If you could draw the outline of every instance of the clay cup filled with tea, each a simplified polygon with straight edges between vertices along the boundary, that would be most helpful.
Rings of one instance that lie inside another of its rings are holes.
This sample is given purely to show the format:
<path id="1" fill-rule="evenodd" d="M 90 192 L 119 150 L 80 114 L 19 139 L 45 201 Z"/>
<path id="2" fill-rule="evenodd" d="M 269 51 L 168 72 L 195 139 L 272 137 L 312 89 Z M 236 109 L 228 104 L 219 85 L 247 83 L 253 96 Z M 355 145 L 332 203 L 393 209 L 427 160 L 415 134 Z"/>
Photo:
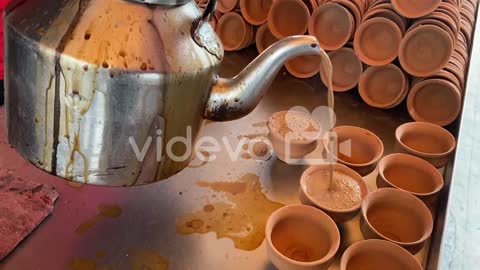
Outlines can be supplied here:
<path id="1" fill-rule="evenodd" d="M 291 205 L 279 209 L 270 216 L 266 226 L 266 241 L 267 253 L 273 265 L 280 270 L 327 270 L 340 246 L 340 233 L 334 221 L 326 214 L 320 210 L 310 206 L 300 205 Z"/>
<path id="2" fill-rule="evenodd" d="M 303 204 L 313 206 L 320 209 L 329 215 L 335 222 L 340 223 L 345 222 L 354 218 L 359 213 L 362 202 L 368 193 L 368 189 L 366 184 L 358 173 L 344 165 L 336 163 L 331 165 L 326 164 L 324 165 L 313 166 L 306 170 L 303 174 L 300 181 L 300 199 Z"/>
<path id="3" fill-rule="evenodd" d="M 394 243 L 404 248 L 413 254 L 418 253 L 423 247 L 428 238 L 431 236 L 433 229 L 433 220 L 432 215 L 427 207 L 421 200 L 406 192 L 397 189 L 387 188 L 383 188 L 369 194 L 364 200 L 362 206 L 362 216 L 360 224 L 362 233 L 366 239 L 383 239 Z"/>
<path id="4" fill-rule="evenodd" d="M 268 137 L 279 159 L 286 162 L 291 159 L 300 159 L 307 155 L 315 150 L 318 144 L 318 139 L 320 135 L 320 127 L 318 123 L 306 113 L 295 111 L 282 111 L 274 114 L 270 117 L 268 123 L 269 135 Z"/>

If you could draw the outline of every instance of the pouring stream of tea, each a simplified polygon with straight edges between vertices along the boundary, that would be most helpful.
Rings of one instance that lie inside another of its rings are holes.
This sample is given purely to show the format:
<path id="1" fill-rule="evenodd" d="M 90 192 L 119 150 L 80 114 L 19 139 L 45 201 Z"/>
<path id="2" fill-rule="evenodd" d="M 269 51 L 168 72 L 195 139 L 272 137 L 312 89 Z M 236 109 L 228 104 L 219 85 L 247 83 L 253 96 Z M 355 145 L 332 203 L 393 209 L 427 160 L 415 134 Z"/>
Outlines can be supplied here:
<path id="1" fill-rule="evenodd" d="M 334 104 L 333 81 L 333 67 L 329 57 L 327 53 L 322 48 L 320 51 L 321 65 L 320 76 L 326 79 L 328 93 L 327 95 L 329 111 L 329 126 L 333 128 L 334 122 Z M 327 158 L 329 162 L 329 182 L 330 180 L 329 190 L 333 190 L 333 158 L 329 156 Z M 333 148 L 333 144 L 334 138 L 333 136 L 329 136 L 329 141 L 328 146 Z M 333 155 L 333 149 L 329 149 L 329 151 L 327 151 L 327 155 Z"/>

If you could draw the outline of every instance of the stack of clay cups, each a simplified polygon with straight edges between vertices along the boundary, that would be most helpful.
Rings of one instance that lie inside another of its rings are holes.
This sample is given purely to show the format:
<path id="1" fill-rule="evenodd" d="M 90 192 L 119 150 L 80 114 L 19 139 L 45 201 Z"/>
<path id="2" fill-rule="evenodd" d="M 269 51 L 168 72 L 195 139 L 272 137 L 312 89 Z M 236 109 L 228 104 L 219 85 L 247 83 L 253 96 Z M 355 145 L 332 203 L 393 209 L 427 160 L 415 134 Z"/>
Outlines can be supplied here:
<path id="1" fill-rule="evenodd" d="M 463 33 L 468 43 L 469 45 L 472 41 L 473 27 L 475 23 L 475 12 L 477 7 L 478 1 L 476 0 L 463 0 L 463 1 L 460 7 L 461 21 L 461 33 Z"/>
<path id="2" fill-rule="evenodd" d="M 443 68 L 435 73 L 427 77 L 418 77 L 413 80 L 413 86 L 408 97 L 407 104 L 408 110 L 413 119 L 417 121 L 432 123 L 441 126 L 445 126 L 451 124 L 459 115 L 461 108 L 463 92 L 468 61 L 468 49 L 470 45 L 469 37 L 466 35 L 471 35 L 473 27 L 471 16 L 476 7 L 477 2 L 463 1 L 462 10 L 459 20 L 461 25 L 459 29 L 452 54 Z M 444 5 L 448 5 L 452 3 L 442 2 L 439 9 Z"/>
<path id="3" fill-rule="evenodd" d="M 273 0 L 239 0 L 240 9 L 241 13 L 247 22 L 253 25 L 258 26 L 266 23 L 268 18 L 268 14 L 272 5 Z"/>
<path id="4" fill-rule="evenodd" d="M 272 5 L 268 14 L 268 25 L 274 36 L 280 39 L 294 35 L 302 35 L 307 32 L 309 16 L 317 6 L 317 2 L 314 0 L 275 0 Z"/>
<path id="5" fill-rule="evenodd" d="M 255 38 L 254 27 L 249 23 L 245 20 L 239 12 L 234 11 L 226 13 L 219 19 L 216 29 L 217 34 L 221 40 L 226 51 L 235 51 L 243 49 L 249 46 L 254 42 Z"/>
<path id="6" fill-rule="evenodd" d="M 265 23 L 258 28 L 256 35 L 256 44 L 257 50 L 260 54 L 261 53 L 267 48 L 279 40 L 278 38 L 273 35 L 269 28 L 267 23 Z"/>
<path id="7" fill-rule="evenodd" d="M 280 39 L 294 35 L 302 35 L 306 33 L 308 28 L 308 24 L 310 16 L 318 6 L 316 0 L 274 0 L 268 15 L 268 27 L 275 38 Z M 306 78 L 311 77 L 319 73 L 321 64 L 320 56 L 307 55 L 295 58 L 287 62 L 285 66 L 289 73 L 298 78 Z"/>
<path id="8" fill-rule="evenodd" d="M 417 18 L 422 17 L 429 14 L 435 10 L 440 4 L 443 0 L 391 0 L 391 1 L 398 13 L 407 18 Z"/>
<path id="9" fill-rule="evenodd" d="M 333 76 L 332 80 L 333 86 L 333 90 L 336 92 L 344 92 L 352 89 L 356 87 L 364 70 L 364 66 L 363 64 L 355 53 L 350 43 L 345 47 L 329 52 L 328 54 L 332 64 L 333 70 Z M 326 79 L 322 75 L 321 79 L 326 86 Z"/>
<path id="10" fill-rule="evenodd" d="M 356 86 L 363 71 L 363 65 L 354 52 L 352 48 L 352 44 L 347 42 L 352 40 L 363 15 L 367 8 L 366 2 L 362 0 L 325 0 L 319 2 L 319 6 L 313 13 L 309 21 L 308 32 L 317 38 L 321 47 L 330 51 L 329 56 L 331 60 L 333 68 L 333 90 L 337 92 L 343 92 L 352 89 Z M 325 84 L 325 77 L 321 79 Z"/>
<path id="11" fill-rule="evenodd" d="M 402 102 L 405 98 L 409 89 L 409 82 L 408 78 L 401 69 L 392 63 L 398 56 L 398 45 L 406 31 L 406 20 L 395 11 L 390 1 L 380 0 L 372 0 L 367 2 L 368 8 L 365 13 L 354 37 L 354 48 L 357 55 L 364 63 L 370 65 L 362 75 L 359 84 L 359 92 L 364 101 L 371 106 L 384 109 L 393 108 Z"/>
<path id="12" fill-rule="evenodd" d="M 226 13 L 231 12 L 235 10 L 240 8 L 240 5 L 239 0 L 218 0 L 217 3 L 217 10 L 220 12 L 225 14 Z"/>
<path id="13" fill-rule="evenodd" d="M 362 0 L 326 0 L 318 2 L 318 7 L 311 12 L 311 16 L 308 22 L 308 33 L 316 37 L 319 41 L 320 46 L 324 49 L 330 51 L 329 55 L 331 59 L 333 67 L 333 85 L 334 91 L 341 92 L 349 90 L 356 86 L 363 70 L 363 65 L 351 48 L 351 45 L 346 45 L 354 36 L 355 30 L 360 22 L 363 15 L 367 8 L 366 2 Z M 290 61 L 285 64 L 287 69 L 293 76 L 301 78 L 311 77 L 319 73 L 320 69 L 320 58 L 317 56 L 303 56 Z M 324 78 L 321 79 L 325 82 Z M 315 5 L 310 6 L 315 7 Z"/>
<path id="14" fill-rule="evenodd" d="M 213 20 L 217 20 L 215 29 L 219 37 L 223 44 L 226 51 L 237 51 L 247 47 L 258 41 L 263 41 L 266 39 L 256 37 L 256 32 L 260 26 L 266 23 L 269 11 L 273 0 L 218 0 L 217 11 Z M 200 7 L 204 4 L 205 0 L 196 0 Z M 265 44 L 260 44 L 260 48 L 266 48 Z M 266 34 L 263 27 L 261 34 Z"/>
<path id="15" fill-rule="evenodd" d="M 402 69 L 392 63 L 382 66 L 370 66 L 363 74 L 360 80 L 358 88 L 361 98 L 370 106 L 383 109 L 388 109 L 398 106 L 406 97 L 410 88 L 409 79 Z"/>
<path id="16" fill-rule="evenodd" d="M 433 75 L 446 66 L 451 56 L 457 40 L 461 24 L 459 8 L 453 4 L 448 2 L 442 2 L 435 11 L 413 22 L 408 31 L 400 46 L 399 57 L 400 62 L 404 70 L 410 74 L 419 77 L 425 77 Z"/>
<path id="17" fill-rule="evenodd" d="M 256 30 L 255 41 L 257 49 L 259 53 L 263 52 L 263 51 L 278 40 L 271 32 L 267 25 L 268 15 L 271 7 L 273 3 L 273 0 L 240 0 L 240 11 L 246 21 L 255 26 Z"/>
<path id="18" fill-rule="evenodd" d="M 354 39 L 354 45 L 355 51 L 361 60 L 365 63 L 371 66 L 380 66 L 388 64 L 395 60 L 398 55 L 399 44 L 401 43 L 406 27 L 406 20 L 395 11 L 392 4 L 383 0 L 372 1 L 368 10 L 363 18 L 362 22 L 357 30 Z"/>
<path id="19" fill-rule="evenodd" d="M 321 47 L 326 50 L 336 50 L 341 48 L 347 44 L 347 42 L 353 39 L 356 30 L 366 9 L 365 3 L 362 1 L 330 0 L 328 1 L 321 1 L 320 5 L 313 13 L 310 19 L 308 29 L 309 34 L 316 37 Z"/>

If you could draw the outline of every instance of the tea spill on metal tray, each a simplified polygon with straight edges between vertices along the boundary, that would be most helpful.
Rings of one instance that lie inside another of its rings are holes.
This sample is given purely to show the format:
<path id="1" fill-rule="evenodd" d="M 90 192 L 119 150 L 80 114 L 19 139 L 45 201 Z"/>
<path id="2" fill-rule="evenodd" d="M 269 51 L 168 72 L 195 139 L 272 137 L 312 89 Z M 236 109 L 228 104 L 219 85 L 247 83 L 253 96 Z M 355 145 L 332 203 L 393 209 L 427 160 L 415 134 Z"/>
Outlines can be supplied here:
<path id="1" fill-rule="evenodd" d="M 258 123 L 253 123 L 252 126 L 255 127 L 261 128 L 269 126 L 268 125 L 268 123 L 266 122 L 256 122 Z"/>
<path id="2" fill-rule="evenodd" d="M 177 233 L 185 235 L 197 233 L 204 234 L 210 232 L 216 233 L 218 239 L 224 238 L 228 238 L 232 240 L 236 248 L 244 250 L 253 250 L 259 247 L 262 243 L 265 237 L 265 230 L 266 222 L 271 213 L 283 206 L 282 204 L 269 200 L 262 191 L 259 176 L 252 174 L 247 174 L 234 182 L 197 182 L 198 187 L 207 188 L 215 192 L 222 193 L 228 198 L 228 202 L 222 202 L 210 203 L 203 206 L 197 212 L 178 218 L 176 223 Z"/>
<path id="3" fill-rule="evenodd" d="M 93 217 L 89 219 L 83 223 L 79 225 L 75 231 L 78 234 L 82 234 L 86 232 L 105 218 L 117 218 L 122 214 L 122 210 L 120 207 L 113 205 L 103 204 L 99 204 L 98 209 L 99 213 Z"/>
<path id="4" fill-rule="evenodd" d="M 236 137 L 240 140 L 245 139 L 250 139 L 250 140 L 258 138 L 267 137 L 268 135 L 268 133 L 256 133 L 254 134 L 250 134 L 240 135 Z"/>
<path id="5" fill-rule="evenodd" d="M 132 257 L 130 259 L 131 270 L 168 270 L 169 264 L 169 260 L 152 250 L 146 249 L 145 250 L 141 250 L 134 252 Z"/>
<path id="6" fill-rule="evenodd" d="M 242 160 L 243 159 L 249 160 L 253 159 L 262 161 L 263 160 L 268 160 L 270 159 L 272 154 L 270 151 L 271 149 L 265 140 L 248 141 L 242 145 L 242 150 L 246 151 L 241 155 Z"/>
<path id="7" fill-rule="evenodd" d="M 200 153 L 203 156 L 202 159 L 197 158 L 200 162 L 200 164 L 195 164 L 193 163 L 197 161 L 196 160 L 192 161 L 192 163 L 188 165 L 188 168 L 198 168 L 202 167 L 207 164 L 208 164 L 211 153 L 207 151 L 201 150 Z"/>
<path id="8" fill-rule="evenodd" d="M 80 258 L 76 258 L 72 260 L 69 265 L 71 270 L 96 270 L 97 268 L 97 264 L 95 260 L 89 259 Z"/>
<path id="9" fill-rule="evenodd" d="M 130 268 L 127 269 L 136 270 L 168 270 L 169 264 L 168 258 L 162 256 L 158 253 L 150 249 L 143 249 L 141 250 L 137 250 L 132 252 L 129 257 Z M 99 261 L 108 255 L 103 251 L 97 251 L 95 257 L 98 259 L 96 260 L 88 258 L 75 258 L 71 260 L 69 266 L 71 270 L 111 270 L 118 269 L 108 265 L 100 265 Z"/>

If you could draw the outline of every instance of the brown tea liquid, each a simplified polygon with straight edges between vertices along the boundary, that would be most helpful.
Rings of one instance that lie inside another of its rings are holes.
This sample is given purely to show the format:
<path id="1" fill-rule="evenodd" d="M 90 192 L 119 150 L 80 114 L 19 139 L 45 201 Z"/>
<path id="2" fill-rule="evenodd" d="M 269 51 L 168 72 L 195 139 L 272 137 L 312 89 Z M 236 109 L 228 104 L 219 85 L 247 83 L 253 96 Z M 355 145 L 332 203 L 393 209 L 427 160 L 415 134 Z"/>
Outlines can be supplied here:
<path id="1" fill-rule="evenodd" d="M 361 188 L 355 179 L 343 173 L 337 171 L 321 170 L 310 175 L 306 182 L 306 191 L 309 196 L 312 197 L 314 201 L 321 205 L 331 209 L 336 209 L 340 210 L 353 208 L 362 200 L 361 193 Z M 330 177 L 331 181 L 327 181 Z"/>
<path id="2" fill-rule="evenodd" d="M 79 225 L 75 231 L 77 234 L 81 234 L 85 233 L 93 227 L 104 219 L 107 218 L 116 218 L 120 217 L 122 213 L 122 209 L 118 206 L 115 205 L 101 204 L 99 206 L 98 204 L 98 209 L 99 213 L 86 221 Z"/>
<path id="3" fill-rule="evenodd" d="M 329 109 L 330 109 L 329 114 L 329 121 L 330 125 L 329 126 L 333 128 L 334 124 L 334 103 L 333 80 L 333 68 L 332 64 L 328 55 L 324 50 L 320 50 L 321 54 L 320 53 L 321 59 L 321 67 L 320 76 L 326 80 L 328 105 Z M 334 172 L 333 167 L 333 158 L 328 158 L 330 165 L 329 173 L 330 183 L 330 189 L 333 189 L 333 176 Z M 330 141 L 328 145 L 333 145 L 334 141 L 333 137 L 329 136 Z M 334 153 L 331 150 L 330 153 Z"/>
<path id="4" fill-rule="evenodd" d="M 168 270 L 169 266 L 169 260 L 166 258 L 160 255 L 155 251 L 146 249 L 147 250 L 141 250 L 134 252 L 130 259 L 131 270 Z"/>
<path id="5" fill-rule="evenodd" d="M 193 213 L 178 218 L 176 222 L 176 231 L 180 234 L 186 235 L 198 233 L 203 234 L 211 232 L 216 233 L 218 239 L 224 238 L 228 238 L 232 240 L 236 248 L 249 251 L 257 249 L 262 243 L 265 238 L 265 228 L 268 217 L 275 211 L 285 205 L 269 200 L 262 191 L 260 180 L 258 175 L 252 174 L 247 174 L 236 181 L 232 182 L 198 182 L 197 185 L 203 188 L 207 188 L 215 192 L 221 193 L 227 197 L 228 201 L 211 203 L 201 206 L 199 210 Z M 213 193 L 212 198 L 218 196 Z"/>

